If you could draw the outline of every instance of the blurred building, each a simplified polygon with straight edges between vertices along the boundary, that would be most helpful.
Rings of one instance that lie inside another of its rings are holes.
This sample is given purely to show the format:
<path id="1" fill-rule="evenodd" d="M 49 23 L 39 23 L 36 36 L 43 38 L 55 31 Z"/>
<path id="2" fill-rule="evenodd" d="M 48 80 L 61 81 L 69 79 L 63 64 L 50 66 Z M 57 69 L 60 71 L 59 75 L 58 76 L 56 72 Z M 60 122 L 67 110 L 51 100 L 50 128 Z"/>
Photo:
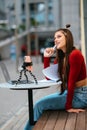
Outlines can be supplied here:
<path id="1" fill-rule="evenodd" d="M 84 34 L 83 34 L 83 32 L 82 32 L 82 35 L 84 35 L 84 42 L 85 44 L 84 43 L 83 50 L 86 53 L 84 54 L 86 58 L 86 66 L 87 66 L 87 35 L 86 34 L 87 33 L 87 0 L 85 0 L 83 1 L 83 18 L 82 19 L 83 19 L 83 23 L 84 25 L 83 25 Z M 83 42 L 82 45 L 83 45 Z M 83 18 L 84 18 L 84 19 Z"/>
<path id="2" fill-rule="evenodd" d="M 78 44 L 80 40 L 80 5 L 79 0 L 76 1 L 76 0 L 71 1 L 71 0 L 36 0 L 5 0 L 6 10 L 7 16 L 9 23 L 10 26 L 14 27 L 15 25 L 23 27 L 24 26 L 21 26 L 26 24 L 26 20 L 28 19 L 29 24 L 29 28 L 31 32 L 35 32 L 36 31 L 35 27 L 37 26 L 37 30 L 39 38 L 39 40 L 43 41 L 45 37 L 45 39 L 51 36 L 53 36 L 53 34 L 55 31 L 57 29 L 61 27 L 65 27 L 66 24 L 69 23 L 71 24 L 71 29 L 74 35 L 76 45 L 77 44 Z M 26 14 L 26 10 L 28 10 L 28 15 Z M 27 7 L 26 5 L 26 1 L 28 5 Z M 28 7 L 28 9 L 25 8 Z M 27 18 L 28 16 L 30 18 Z"/>
<path id="3" fill-rule="evenodd" d="M 28 5 L 29 6 L 25 6 L 29 9 L 26 9 L 29 11 L 26 20 L 28 20 L 29 24 L 28 26 L 30 30 L 31 34 L 31 35 L 35 33 L 36 32 L 38 36 L 38 43 L 39 43 L 38 47 L 39 49 L 43 47 L 45 43 L 48 38 L 53 37 L 55 30 L 56 30 L 61 27 L 65 28 L 65 25 L 69 23 L 71 26 L 70 30 L 71 30 L 74 36 L 76 46 L 79 48 L 80 48 L 80 40 L 81 42 L 80 33 L 80 1 L 78 0 L 77 1 L 75 0 L 71 1 L 71 0 L 39 0 L 26 0 Z M 34 44 L 34 43 L 35 42 L 31 43 Z"/>
<path id="4" fill-rule="evenodd" d="M 25 28 L 30 31 L 30 39 L 31 39 L 30 43 L 31 45 L 29 46 L 31 50 L 34 50 L 38 48 L 39 51 L 44 45 L 48 38 L 53 37 L 55 30 L 56 30 L 61 27 L 65 28 L 65 25 L 69 23 L 71 26 L 70 30 L 71 30 L 74 36 L 75 44 L 78 48 L 80 48 L 81 40 L 81 32 L 80 15 L 80 1 L 78 0 L 40 0 L 2 0 L 5 1 L 5 10 L 9 28 L 11 27 L 15 28 L 16 26 L 21 28 L 25 30 Z M 36 47 L 36 41 L 38 42 L 38 45 Z M 37 35 L 37 39 L 36 40 L 36 35 Z"/>
<path id="5" fill-rule="evenodd" d="M 5 3 L 4 4 L 5 1 L 4 0 L 0 0 L 0 22 L 1 24 L 2 20 L 6 20 L 5 10 L 4 12 L 5 5 L 4 7 Z"/>
<path id="6" fill-rule="evenodd" d="M 0 40 L 2 40 L 6 38 L 10 35 L 10 33 L 7 29 L 6 27 L 8 23 L 7 16 L 6 18 L 5 5 L 5 0 L 0 0 Z"/>

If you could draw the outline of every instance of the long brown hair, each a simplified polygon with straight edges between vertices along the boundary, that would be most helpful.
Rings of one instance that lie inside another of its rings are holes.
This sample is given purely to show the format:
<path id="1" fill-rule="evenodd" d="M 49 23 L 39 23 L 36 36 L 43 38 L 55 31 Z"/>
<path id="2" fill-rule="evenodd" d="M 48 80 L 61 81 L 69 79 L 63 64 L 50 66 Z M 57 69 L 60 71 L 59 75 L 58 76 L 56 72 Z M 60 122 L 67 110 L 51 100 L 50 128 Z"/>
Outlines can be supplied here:
<path id="1" fill-rule="evenodd" d="M 59 49 L 58 48 L 56 52 L 57 52 L 58 67 L 58 71 L 60 75 L 60 77 L 62 81 L 61 88 L 61 92 L 63 92 L 66 88 L 68 86 L 66 86 L 68 78 L 69 71 L 70 65 L 69 67 L 69 62 L 68 61 L 69 55 L 74 48 L 75 50 L 73 38 L 72 34 L 70 30 L 66 28 L 61 28 L 56 31 L 56 32 L 60 31 L 65 35 L 66 41 L 66 53 L 63 53 L 63 51 Z M 63 72 L 63 65 L 64 67 L 64 75 Z M 64 64 L 64 60 L 65 58 L 65 62 Z"/>

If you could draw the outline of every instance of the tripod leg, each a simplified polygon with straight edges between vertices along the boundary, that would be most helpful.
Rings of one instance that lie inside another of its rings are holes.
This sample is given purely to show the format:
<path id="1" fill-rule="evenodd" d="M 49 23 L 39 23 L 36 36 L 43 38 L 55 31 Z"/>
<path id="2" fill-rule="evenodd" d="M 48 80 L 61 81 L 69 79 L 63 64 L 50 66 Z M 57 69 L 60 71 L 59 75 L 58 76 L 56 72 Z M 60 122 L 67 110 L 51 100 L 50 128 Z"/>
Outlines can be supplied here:
<path id="1" fill-rule="evenodd" d="M 30 75 L 34 78 L 36 84 L 38 84 L 37 80 L 34 74 L 30 71 L 29 70 Z"/>
<path id="2" fill-rule="evenodd" d="M 28 76 L 26 74 L 26 70 L 24 70 L 24 74 L 26 78 L 28 84 Z"/>
<path id="3" fill-rule="evenodd" d="M 22 77 L 22 73 L 23 71 L 24 70 L 20 71 L 20 75 L 18 81 L 17 80 L 16 85 L 19 83 Z"/>

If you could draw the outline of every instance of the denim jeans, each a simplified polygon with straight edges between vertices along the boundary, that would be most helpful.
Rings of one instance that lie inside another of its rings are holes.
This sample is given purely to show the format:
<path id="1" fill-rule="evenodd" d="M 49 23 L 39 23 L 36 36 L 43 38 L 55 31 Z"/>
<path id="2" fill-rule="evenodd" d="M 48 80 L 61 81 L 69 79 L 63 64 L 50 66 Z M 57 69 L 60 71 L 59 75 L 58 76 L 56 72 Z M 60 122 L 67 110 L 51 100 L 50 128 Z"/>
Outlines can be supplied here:
<path id="1" fill-rule="evenodd" d="M 56 92 L 58 93 L 54 93 L 44 97 L 38 101 L 36 103 L 34 107 L 34 121 L 37 121 L 43 112 L 45 110 L 49 110 L 47 109 L 52 110 L 60 110 L 65 109 L 65 106 L 67 94 L 67 90 L 65 90 L 65 91 L 61 96 L 60 93 Z M 74 92 L 74 95 L 72 103 L 72 107 L 75 108 L 86 108 L 87 106 L 87 86 L 83 86 L 85 87 L 76 88 Z M 32 130 L 33 126 L 30 126 L 29 124 L 29 120 L 26 125 L 24 130 Z"/>

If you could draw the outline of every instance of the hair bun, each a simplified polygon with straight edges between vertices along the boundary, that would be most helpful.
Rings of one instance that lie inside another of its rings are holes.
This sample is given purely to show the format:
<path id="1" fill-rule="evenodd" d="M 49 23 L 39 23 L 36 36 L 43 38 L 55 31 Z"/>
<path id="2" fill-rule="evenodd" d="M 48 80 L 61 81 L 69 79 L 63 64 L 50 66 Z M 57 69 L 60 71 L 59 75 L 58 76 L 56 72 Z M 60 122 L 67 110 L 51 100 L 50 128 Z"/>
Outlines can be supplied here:
<path id="1" fill-rule="evenodd" d="M 68 28 L 72 25 L 68 24 L 67 23 L 66 28 Z"/>

